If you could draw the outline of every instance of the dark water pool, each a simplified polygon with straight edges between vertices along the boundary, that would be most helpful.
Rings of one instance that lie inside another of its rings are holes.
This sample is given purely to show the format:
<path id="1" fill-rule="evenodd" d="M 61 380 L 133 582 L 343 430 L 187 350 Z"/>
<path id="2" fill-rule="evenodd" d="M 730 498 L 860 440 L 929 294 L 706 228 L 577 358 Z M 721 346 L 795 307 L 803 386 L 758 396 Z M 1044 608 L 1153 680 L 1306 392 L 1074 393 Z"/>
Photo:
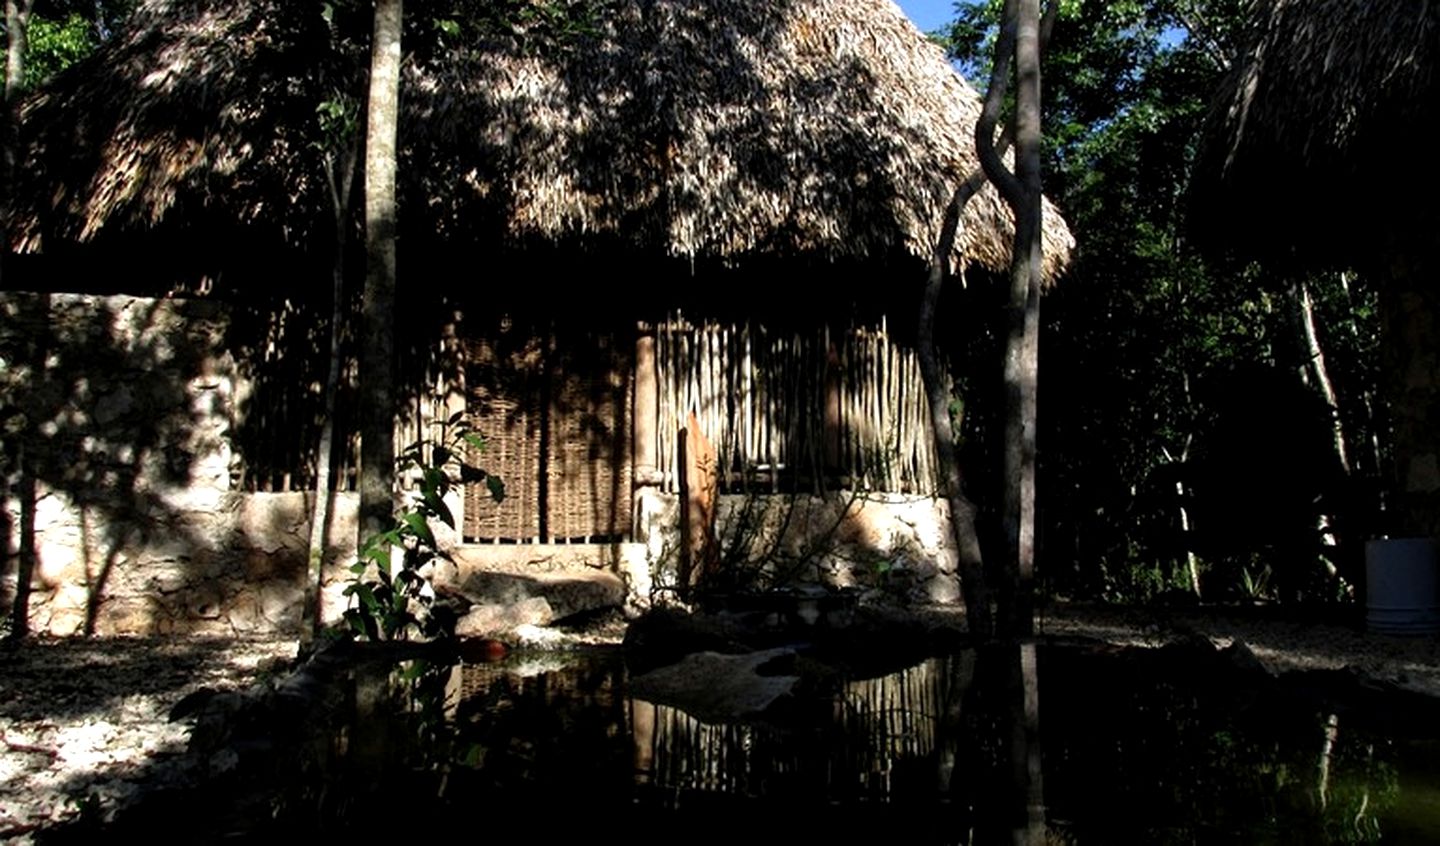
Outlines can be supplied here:
<path id="1" fill-rule="evenodd" d="M 700 833 L 779 841 L 796 832 L 848 841 L 866 834 L 922 843 L 1440 843 L 1440 751 L 1425 702 L 1396 700 L 1334 673 L 1276 681 L 1176 650 L 1172 654 L 1030 645 L 937 657 L 877 678 L 812 678 L 757 719 L 706 724 L 675 707 L 628 698 L 623 662 L 591 660 L 536 674 L 523 663 L 454 668 L 450 684 L 461 693 L 449 722 L 474 755 L 466 789 L 538 810 L 560 796 L 581 796 L 603 818 L 606 808 L 628 807 L 630 819 L 682 819 Z"/>
<path id="2" fill-rule="evenodd" d="M 1187 844 L 1440 843 L 1440 712 L 1432 702 L 1379 689 L 1338 672 L 1271 678 L 1210 650 L 1119 650 L 1091 645 L 1042 644 L 960 651 L 866 678 L 850 677 L 801 654 L 776 666 L 801 678 L 794 690 L 760 715 L 741 720 L 701 722 L 676 706 L 631 697 L 632 674 L 620 653 L 512 657 L 500 663 L 405 664 L 390 678 L 358 678 L 333 721 L 336 733 L 280 769 L 269 794 L 238 823 L 232 810 L 228 835 L 267 840 L 283 834 L 332 832 L 362 842 L 422 835 L 560 843 L 582 838 L 633 843 L 907 843 Z"/>

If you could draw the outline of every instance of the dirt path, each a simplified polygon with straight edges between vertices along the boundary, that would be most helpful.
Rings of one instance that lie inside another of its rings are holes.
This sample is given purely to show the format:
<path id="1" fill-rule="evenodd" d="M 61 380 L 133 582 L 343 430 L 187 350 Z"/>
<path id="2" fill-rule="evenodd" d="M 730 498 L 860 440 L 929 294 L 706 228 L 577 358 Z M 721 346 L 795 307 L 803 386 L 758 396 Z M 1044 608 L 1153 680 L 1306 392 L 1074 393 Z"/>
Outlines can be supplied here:
<path id="1" fill-rule="evenodd" d="M 1157 646 L 1181 636 L 1201 634 L 1222 647 L 1241 639 L 1272 672 L 1295 670 L 1355 668 L 1374 678 L 1432 696 L 1440 697 L 1440 637 L 1401 637 L 1367 633 L 1359 624 L 1278 619 L 1273 613 L 1190 609 L 1169 611 L 1116 609 L 1090 605 L 1061 605 L 1050 608 L 1041 619 L 1041 629 L 1044 634 L 1084 636 L 1124 645 Z"/>
<path id="2" fill-rule="evenodd" d="M 144 785 L 172 783 L 186 779 L 180 757 L 187 739 L 187 725 L 168 721 L 169 710 L 186 695 L 202 687 L 223 690 L 247 686 L 294 655 L 295 641 L 108 638 L 104 639 L 44 639 L 0 651 L 0 842 L 30 843 L 36 830 L 92 812 L 107 817 L 133 800 Z"/>

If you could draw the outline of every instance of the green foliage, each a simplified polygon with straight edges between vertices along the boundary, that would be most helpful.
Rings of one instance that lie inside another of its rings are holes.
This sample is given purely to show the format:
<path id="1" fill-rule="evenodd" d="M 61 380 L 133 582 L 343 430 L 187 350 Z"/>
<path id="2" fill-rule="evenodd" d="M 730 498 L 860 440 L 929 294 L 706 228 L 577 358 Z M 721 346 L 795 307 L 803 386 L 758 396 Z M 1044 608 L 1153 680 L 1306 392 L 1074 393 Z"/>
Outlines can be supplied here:
<path id="1" fill-rule="evenodd" d="M 1121 604 L 1144 604 L 1163 601 L 1168 597 L 1190 593 L 1187 577 L 1176 562 L 1160 561 L 1153 557 L 1143 557 L 1132 550 L 1100 561 L 1098 565 L 1099 577 L 1096 586 L 1091 589 L 1100 599 Z"/>
<path id="2" fill-rule="evenodd" d="M 1253 600 L 1259 600 L 1269 598 L 1270 592 L 1271 568 L 1267 565 L 1262 564 L 1254 567 L 1242 567 L 1241 574 L 1241 584 L 1244 595 Z"/>
<path id="3" fill-rule="evenodd" d="M 360 111 L 356 99 L 336 91 L 330 98 L 320 103 L 316 110 L 318 120 L 324 141 L 317 143 L 325 150 L 336 150 L 357 133 L 359 125 Z"/>
<path id="4" fill-rule="evenodd" d="M 29 50 L 26 57 L 25 72 L 25 83 L 27 88 L 33 87 L 79 61 L 91 53 L 97 44 L 93 28 L 90 22 L 77 13 L 73 13 L 64 18 L 57 20 L 40 17 L 32 17 L 27 32 Z"/>
<path id="5" fill-rule="evenodd" d="M 432 638 L 444 634 L 439 620 L 430 612 L 436 595 L 424 569 L 438 559 L 449 560 L 432 531 L 431 520 L 437 520 L 454 530 L 456 521 L 444 498 L 463 483 L 484 483 L 495 502 L 504 498 L 503 481 L 465 460 L 469 454 L 482 452 L 485 441 L 458 412 L 444 424 L 450 436 L 444 444 L 420 441 L 411 444 L 396 457 L 399 475 L 414 474 L 419 485 L 408 506 L 398 513 L 393 527 L 367 538 L 351 571 L 354 578 L 343 594 L 351 599 L 343 618 L 354 635 L 371 640 L 405 640 L 413 637 Z M 397 561 L 393 553 L 401 552 Z"/>
<path id="6" fill-rule="evenodd" d="M 1270 567 L 1278 585 L 1288 568 L 1319 569 L 1319 552 L 1302 548 L 1300 531 L 1288 547 L 1226 539 L 1227 521 L 1196 515 L 1240 488 L 1280 473 L 1275 467 L 1253 466 L 1243 478 L 1217 478 L 1202 492 L 1194 477 L 1233 446 L 1217 437 L 1240 403 L 1235 373 L 1257 368 L 1292 378 L 1296 388 L 1316 392 L 1300 380 L 1305 357 L 1298 347 L 1285 290 L 1294 277 L 1286 268 L 1264 268 L 1195 254 L 1186 239 L 1186 198 L 1198 135 L 1210 100 L 1247 25 L 1243 0 L 1198 4 L 1184 0 L 1064 0 L 1043 60 L 1046 192 L 1063 212 L 1079 243 L 1071 269 L 1042 307 L 1039 467 L 1040 571 L 1058 591 L 1139 601 L 1182 584 L 1187 549 L 1200 553 L 1206 595 L 1237 597 L 1247 594 L 1243 561 Z M 1319 333 L 1352 453 L 1383 440 L 1384 420 L 1376 399 L 1378 325 L 1372 288 L 1360 276 L 1309 276 Z M 1000 0 L 956 3 L 957 20 L 944 32 L 950 52 L 972 79 L 987 79 Z M 1363 488 L 1380 476 L 1384 450 L 1371 447 L 1356 459 L 1355 487 Z M 968 442 L 980 443 L 974 427 L 986 425 L 987 402 L 973 402 Z M 966 386 L 990 396 L 984 373 Z M 971 369 L 989 366 L 986 356 L 973 353 Z M 1312 457 L 1316 466 L 1331 460 L 1322 446 Z M 1336 508 L 1334 495 L 1312 508 Z M 1181 508 L 1187 508 L 1188 530 L 1182 529 Z M 966 476 L 980 478 L 972 459 Z"/>
<path id="7" fill-rule="evenodd" d="M 32 89 L 90 55 L 110 35 L 132 8 L 134 0 L 36 0 L 26 28 L 27 49 L 24 58 L 24 75 L 22 90 Z M 0 34 L 8 38 L 4 20 L 0 18 Z M 5 72 L 0 67 L 0 77 Z"/>

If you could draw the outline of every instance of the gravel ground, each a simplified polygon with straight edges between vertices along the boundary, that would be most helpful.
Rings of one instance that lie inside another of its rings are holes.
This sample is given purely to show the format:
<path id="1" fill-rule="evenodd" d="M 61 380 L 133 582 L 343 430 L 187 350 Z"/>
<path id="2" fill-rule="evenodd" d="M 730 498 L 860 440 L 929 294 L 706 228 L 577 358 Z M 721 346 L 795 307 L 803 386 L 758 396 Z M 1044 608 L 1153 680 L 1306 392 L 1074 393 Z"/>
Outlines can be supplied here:
<path id="1" fill-rule="evenodd" d="M 1201 634 L 1222 648 L 1237 640 L 1243 641 L 1269 670 L 1276 673 L 1294 670 L 1355 668 L 1370 677 L 1434 697 L 1440 697 L 1440 640 L 1435 637 L 1402 637 L 1366 633 L 1358 622 L 1317 621 L 1283 617 L 1270 609 L 1237 610 L 1191 609 L 1170 611 L 1138 610 L 1132 611 L 1086 605 L 1060 606 L 1049 608 L 1041 618 L 1041 632 L 1050 635 L 1077 635 L 1124 645 L 1157 646 L 1181 636 Z"/>
<path id="2" fill-rule="evenodd" d="M 0 842 L 29 844 L 39 829 L 93 812 L 107 818 L 134 800 L 145 786 L 183 782 L 188 777 L 181 755 L 187 741 L 187 724 L 168 722 L 168 712 L 182 697 L 203 687 L 224 691 L 248 686 L 269 672 L 283 668 L 296 651 L 294 640 L 104 638 L 100 639 L 41 639 L 0 650 Z"/>
<path id="3" fill-rule="evenodd" d="M 168 712 L 184 696 L 201 688 L 220 690 L 244 688 L 284 669 L 295 653 L 294 641 L 256 640 L 106 638 L 102 639 L 38 640 L 0 652 L 0 843 L 30 843 L 42 828 L 90 813 L 107 820 L 150 786 L 182 784 L 191 777 L 182 755 L 188 724 L 168 722 Z M 1434 638 L 1400 638 L 1369 635 L 1352 626 L 1288 621 L 1263 615 L 1191 610 L 1169 612 L 1120 610 L 1094 606 L 1062 605 L 1047 609 L 1040 624 L 1043 635 L 1092 638 L 1123 645 L 1157 646 L 1176 637 L 1203 634 L 1221 647 L 1242 639 L 1270 670 L 1354 667 L 1375 678 L 1440 698 L 1440 641 Z M 624 628 L 607 622 L 580 642 L 615 641 Z M 954 610 L 936 609 L 921 615 L 938 625 L 957 625 L 963 620 Z"/>

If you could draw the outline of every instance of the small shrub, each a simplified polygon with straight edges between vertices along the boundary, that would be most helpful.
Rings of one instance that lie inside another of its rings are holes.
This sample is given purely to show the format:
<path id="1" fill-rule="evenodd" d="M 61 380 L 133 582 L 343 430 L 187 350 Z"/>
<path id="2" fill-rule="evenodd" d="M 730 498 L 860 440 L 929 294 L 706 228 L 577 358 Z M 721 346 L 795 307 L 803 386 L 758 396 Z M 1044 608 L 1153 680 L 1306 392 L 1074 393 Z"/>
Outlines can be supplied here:
<path id="1" fill-rule="evenodd" d="M 458 412 L 444 424 L 451 436 L 444 445 L 421 440 L 411 444 L 397 456 L 397 469 L 402 473 L 417 472 L 420 487 L 390 529 L 367 538 L 359 553 L 359 560 L 350 568 L 355 577 L 343 593 L 351 600 L 343 618 L 353 635 L 371 640 L 407 640 L 413 636 L 430 639 L 445 633 L 431 611 L 436 594 L 423 569 L 437 559 L 450 559 L 438 545 L 429 522 L 435 519 L 454 529 L 455 519 L 444 499 L 448 493 L 465 483 L 484 483 L 494 501 L 502 501 L 505 492 L 502 480 L 461 458 L 467 451 L 482 452 L 485 446 L 484 438 Z M 401 551 L 398 562 L 393 557 L 394 550 Z M 458 475 L 452 475 L 451 467 L 458 467 Z"/>

